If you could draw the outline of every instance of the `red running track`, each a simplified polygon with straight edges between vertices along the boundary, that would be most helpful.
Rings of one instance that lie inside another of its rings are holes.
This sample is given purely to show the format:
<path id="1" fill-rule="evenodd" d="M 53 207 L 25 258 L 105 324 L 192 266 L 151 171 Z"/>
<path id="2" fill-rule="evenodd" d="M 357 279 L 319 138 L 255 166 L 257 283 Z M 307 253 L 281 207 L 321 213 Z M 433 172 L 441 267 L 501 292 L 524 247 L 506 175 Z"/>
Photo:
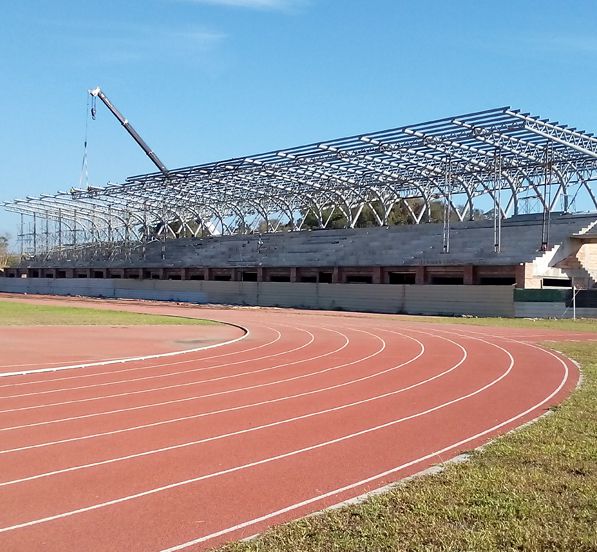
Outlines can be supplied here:
<path id="1" fill-rule="evenodd" d="M 246 338 L 211 349 L 162 358 L 0 378 L 0 549 L 5 551 L 54 550 L 111 550 L 148 551 L 201 550 L 258 533 L 267 528 L 358 496 L 458 455 L 542 414 L 572 391 L 580 375 L 572 362 L 535 344 L 536 340 L 596 337 L 591 335 L 402 322 L 399 317 L 245 309 L 225 310 L 128 303 L 118 308 L 210 318 L 239 324 L 250 330 Z M 109 356 L 109 350 L 93 351 L 94 357 Z"/>

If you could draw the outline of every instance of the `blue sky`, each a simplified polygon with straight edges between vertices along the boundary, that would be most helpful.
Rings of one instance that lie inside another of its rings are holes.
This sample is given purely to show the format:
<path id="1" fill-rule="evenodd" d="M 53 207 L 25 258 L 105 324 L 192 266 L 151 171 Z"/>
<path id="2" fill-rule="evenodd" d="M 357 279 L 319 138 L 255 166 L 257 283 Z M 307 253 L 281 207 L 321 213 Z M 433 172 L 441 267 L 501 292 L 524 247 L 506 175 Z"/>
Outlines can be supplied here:
<path id="1" fill-rule="evenodd" d="M 499 106 L 509 105 L 592 132 L 597 131 L 597 2 L 593 0 L 558 1 L 546 0 L 160 0 L 91 2 L 86 0 L 5 0 L 0 17 L 0 157 L 2 164 L 0 200 L 65 190 L 79 183 L 86 115 L 86 90 L 99 84 L 169 167 L 188 165 Z M 89 182 L 97 185 L 153 170 L 152 164 L 104 107 L 98 104 L 98 119 L 89 123 Z M 17 233 L 17 218 L 0 211 L 0 232 Z"/>

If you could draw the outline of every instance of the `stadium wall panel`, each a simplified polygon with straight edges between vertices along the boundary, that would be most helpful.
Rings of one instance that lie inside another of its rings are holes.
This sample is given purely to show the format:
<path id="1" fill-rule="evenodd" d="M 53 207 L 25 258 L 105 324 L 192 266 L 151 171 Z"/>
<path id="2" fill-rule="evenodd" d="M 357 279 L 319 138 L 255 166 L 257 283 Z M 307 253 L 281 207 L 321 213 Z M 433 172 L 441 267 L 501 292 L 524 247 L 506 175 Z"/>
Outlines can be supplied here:
<path id="1" fill-rule="evenodd" d="M 97 297 L 132 298 L 200 303 L 218 303 L 242 305 L 274 306 L 334 310 L 361 311 L 388 313 L 443 314 L 510 317 L 515 315 L 513 289 L 508 286 L 483 286 L 431 285 L 427 286 L 405 285 L 285 283 L 279 282 L 245 282 L 95 279 L 4 278 L 0 280 L 0 291 L 19 293 L 92 296 Z"/>
<path id="2" fill-rule="evenodd" d="M 564 302 L 548 302 L 544 303 L 534 302 L 517 302 L 514 304 L 515 310 L 514 317 L 521 318 L 573 318 L 573 311 L 572 307 Z M 579 318 L 597 318 L 597 308 L 585 307 L 577 307 L 575 315 Z"/>

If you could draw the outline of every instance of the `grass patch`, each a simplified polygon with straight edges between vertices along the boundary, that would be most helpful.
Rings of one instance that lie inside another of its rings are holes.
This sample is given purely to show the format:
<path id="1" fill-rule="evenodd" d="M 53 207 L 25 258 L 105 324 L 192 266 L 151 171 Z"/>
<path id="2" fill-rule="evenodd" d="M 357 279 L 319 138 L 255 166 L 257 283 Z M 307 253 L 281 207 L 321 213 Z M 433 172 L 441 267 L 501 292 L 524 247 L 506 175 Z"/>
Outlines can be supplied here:
<path id="1" fill-rule="evenodd" d="M 514 318 L 491 318 L 432 316 L 398 315 L 399 320 L 417 322 L 470 325 L 515 328 L 520 328 L 545 329 L 566 331 L 589 332 L 597 333 L 597 319 L 593 318 L 584 318 L 575 320 L 569 319 L 544 319 Z"/>
<path id="2" fill-rule="evenodd" d="M 113 310 L 102 310 L 82 307 L 42 305 L 7 301 L 0 301 L 0 326 L 24 325 L 28 326 L 35 325 L 209 325 L 217 323 L 207 320 L 149 314 L 143 314 Z"/>
<path id="3" fill-rule="evenodd" d="M 518 551 L 541 552 L 546 551 L 595 552 L 597 546 L 597 345 L 590 343 L 558 343 L 554 347 L 582 363 L 584 385 L 550 415 L 531 425 L 497 440 L 481 451 L 474 451 L 468 463 L 449 466 L 439 474 L 415 479 L 384 494 L 368 499 L 365 503 L 328 512 L 275 528 L 252 542 L 229 544 L 221 550 L 226 552 L 387 551 L 472 551 L 479 552 Z"/>

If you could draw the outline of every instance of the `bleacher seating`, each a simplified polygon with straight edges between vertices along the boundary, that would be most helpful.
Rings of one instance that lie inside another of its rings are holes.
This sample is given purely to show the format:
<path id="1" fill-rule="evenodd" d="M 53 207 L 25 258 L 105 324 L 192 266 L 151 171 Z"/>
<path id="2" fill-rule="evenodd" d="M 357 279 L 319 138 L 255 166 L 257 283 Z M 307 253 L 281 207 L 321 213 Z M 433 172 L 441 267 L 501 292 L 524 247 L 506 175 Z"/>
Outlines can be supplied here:
<path id="1" fill-rule="evenodd" d="M 542 219 L 540 215 L 522 215 L 503 220 L 501 232 L 501 249 L 499 253 L 494 252 L 494 221 L 480 221 L 452 223 L 450 233 L 450 248 L 448 253 L 443 253 L 443 224 L 406 225 L 383 228 L 324 230 L 231 236 L 217 236 L 200 239 L 187 238 L 166 241 L 166 260 L 161 258 L 161 243 L 148 244 L 143 266 L 243 267 L 260 266 L 278 267 L 357 266 L 402 266 L 447 264 L 508 265 L 531 261 L 540 256 Z M 596 215 L 552 215 L 549 230 L 549 246 L 561 244 L 570 236 L 585 231 L 597 222 Z M 131 263 L 113 260 L 109 266 L 123 266 Z"/>

